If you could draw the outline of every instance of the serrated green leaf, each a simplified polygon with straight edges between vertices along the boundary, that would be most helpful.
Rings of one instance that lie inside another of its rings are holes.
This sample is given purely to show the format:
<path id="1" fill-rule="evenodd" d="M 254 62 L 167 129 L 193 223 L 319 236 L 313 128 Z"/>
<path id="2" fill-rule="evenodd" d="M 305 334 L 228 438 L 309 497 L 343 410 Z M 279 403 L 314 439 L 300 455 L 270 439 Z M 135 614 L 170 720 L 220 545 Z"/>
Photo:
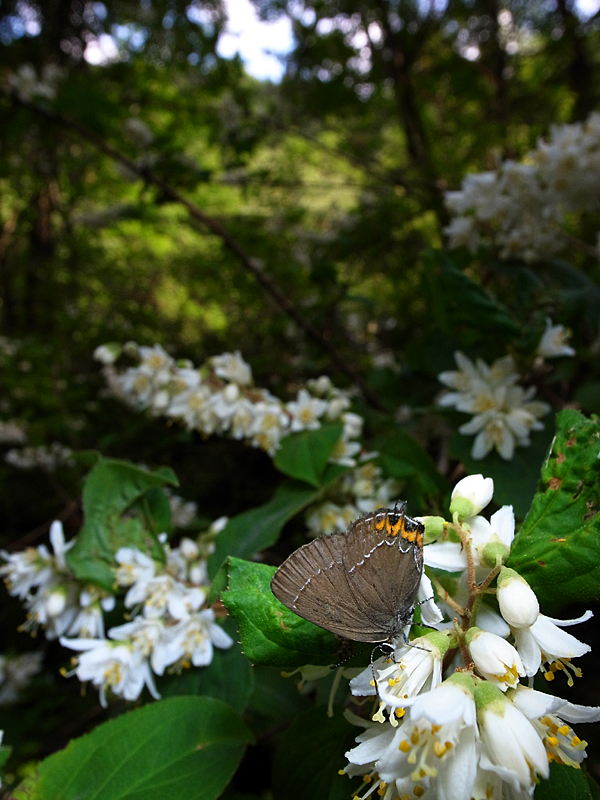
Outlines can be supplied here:
<path id="1" fill-rule="evenodd" d="M 244 653 L 252 663 L 283 668 L 295 668 L 306 664 L 323 665 L 336 664 L 340 659 L 340 643 L 333 634 L 299 617 L 278 601 L 272 593 L 270 583 L 276 568 L 230 557 L 228 587 L 221 597 L 223 603 L 237 624 Z"/>
<path id="2" fill-rule="evenodd" d="M 13 793 L 15 800 L 163 800 L 213 800 L 220 795 L 238 766 L 246 745 L 252 743 L 253 736 L 240 717 L 226 704 L 213 698 L 184 696 L 173 698 L 150 704 L 102 724 L 89 734 L 72 741 L 67 748 L 45 759 L 37 768 Z"/>
<path id="3" fill-rule="evenodd" d="M 550 777 L 546 780 L 541 780 L 537 786 L 534 794 L 535 800 L 583 800 L 594 800 L 594 795 L 583 771 L 566 765 L 560 765 L 553 762 L 550 766 Z"/>
<path id="4" fill-rule="evenodd" d="M 112 459 L 100 459 L 86 478 L 82 499 L 84 523 L 78 535 L 75 546 L 67 553 L 67 561 L 78 579 L 95 583 L 110 591 L 114 581 L 114 575 L 111 569 L 116 551 L 123 546 L 137 547 L 159 560 L 164 559 L 163 549 L 157 538 L 160 531 L 160 524 L 168 520 L 165 505 L 169 503 L 162 490 L 165 485 L 177 486 L 177 480 L 171 470 L 154 473 L 143 470 L 131 463 Z M 164 500 L 158 500 L 158 491 L 163 494 Z M 125 512 L 130 513 L 127 518 L 122 517 Z"/>
<path id="5" fill-rule="evenodd" d="M 226 556 L 231 555 L 242 558 L 251 556 L 276 542 L 283 527 L 289 520 L 316 498 L 318 494 L 317 490 L 307 488 L 301 484 L 290 483 L 281 484 L 270 501 L 264 505 L 250 510 L 230 519 L 217 538 L 215 551 L 208 560 L 208 570 L 211 577 L 216 574 Z"/>
<path id="6" fill-rule="evenodd" d="M 600 470 L 600 426 L 596 417 L 588 419 L 574 409 L 561 411 L 557 418 L 557 431 L 549 455 L 542 468 L 541 487 L 535 496 L 529 512 L 513 545 L 508 565 L 514 568 L 530 583 L 545 610 L 573 602 L 587 602 L 600 598 Z"/>
<path id="7" fill-rule="evenodd" d="M 276 753 L 273 768 L 273 795 L 275 800 L 348 800 L 356 786 L 357 780 L 352 781 L 345 775 L 338 775 L 347 762 L 343 754 L 354 745 L 355 737 L 363 731 L 346 721 L 339 706 L 333 717 L 327 717 L 326 706 L 319 706 L 300 715 L 286 732 Z"/>
<path id="8" fill-rule="evenodd" d="M 280 447 L 275 454 L 274 463 L 277 469 L 291 477 L 305 482 L 317 488 L 321 486 L 324 471 L 328 464 L 328 460 L 340 438 L 343 430 L 343 423 L 324 424 L 316 430 L 307 430 L 291 434 L 282 439 Z"/>

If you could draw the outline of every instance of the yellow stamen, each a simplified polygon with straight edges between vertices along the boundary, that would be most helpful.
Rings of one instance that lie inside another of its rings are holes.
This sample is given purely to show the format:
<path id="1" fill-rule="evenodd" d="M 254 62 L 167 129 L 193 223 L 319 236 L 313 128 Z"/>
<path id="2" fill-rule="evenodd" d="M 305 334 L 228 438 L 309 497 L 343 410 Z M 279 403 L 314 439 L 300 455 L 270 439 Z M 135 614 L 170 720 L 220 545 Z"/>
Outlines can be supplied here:
<path id="1" fill-rule="evenodd" d="M 410 752 L 411 747 L 409 743 L 405 740 L 404 740 L 400 743 L 399 748 L 399 750 L 405 753 Z"/>

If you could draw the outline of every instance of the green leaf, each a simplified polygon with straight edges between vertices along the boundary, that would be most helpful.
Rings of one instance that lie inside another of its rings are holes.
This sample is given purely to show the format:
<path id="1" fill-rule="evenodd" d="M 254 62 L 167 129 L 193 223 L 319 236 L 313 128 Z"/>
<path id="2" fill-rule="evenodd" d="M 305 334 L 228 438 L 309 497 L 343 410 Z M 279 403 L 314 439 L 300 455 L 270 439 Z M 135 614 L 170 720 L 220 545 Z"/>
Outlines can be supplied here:
<path id="1" fill-rule="evenodd" d="M 116 551 L 123 546 L 137 547 L 159 560 L 164 560 L 164 553 L 157 536 L 164 530 L 163 525 L 170 521 L 168 502 L 163 490 L 164 485 L 177 486 L 177 480 L 171 469 L 163 469 L 155 473 L 143 470 L 131 463 L 112 459 L 101 459 L 86 478 L 82 499 L 84 523 L 78 535 L 75 546 L 67 553 L 68 564 L 80 580 L 93 582 L 110 591 L 114 582 L 114 574 L 111 569 Z"/>
<path id="2" fill-rule="evenodd" d="M 282 439 L 281 446 L 275 454 L 274 463 L 277 469 L 291 477 L 305 482 L 317 488 L 322 485 L 323 474 L 328 463 L 329 458 L 342 435 L 343 423 L 323 424 L 317 430 L 307 430 L 291 434 Z"/>
<path id="3" fill-rule="evenodd" d="M 288 677 L 277 668 L 262 666 L 255 666 L 253 670 L 254 674 L 254 690 L 249 703 L 249 710 L 263 717 L 268 726 L 272 725 L 273 721 L 281 722 L 290 720 L 313 705 L 312 699 L 299 691 L 299 675 Z"/>
<path id="4" fill-rule="evenodd" d="M 338 707 L 334 716 L 329 719 L 325 706 L 319 706 L 301 714 L 286 732 L 275 755 L 273 770 L 273 800 L 349 800 L 358 781 L 350 781 L 346 775 L 339 775 L 339 771 L 348 763 L 343 754 L 355 744 L 355 737 L 363 731 L 346 720 Z"/>
<path id="5" fill-rule="evenodd" d="M 544 431 L 533 432 L 530 447 L 517 447 L 511 460 L 506 462 L 494 451 L 481 460 L 475 460 L 470 456 L 474 437 L 462 435 L 457 431 L 453 434 L 450 444 L 450 456 L 463 462 L 468 474 L 481 474 L 494 480 L 494 501 L 500 505 L 512 505 L 518 519 L 523 519 L 528 512 L 539 481 L 540 467 L 545 458 L 553 436 L 551 424 L 547 421 Z"/>
<path id="6" fill-rule="evenodd" d="M 253 743 L 253 736 L 240 717 L 226 704 L 212 698 L 187 696 L 172 698 L 150 704 L 102 724 L 89 734 L 72 741 L 67 748 L 45 759 L 37 768 L 14 792 L 15 800 L 163 800 L 212 800 L 219 797 L 237 768 L 247 744 Z"/>
<path id="7" fill-rule="evenodd" d="M 9 746 L 0 746 L 0 769 L 4 767 L 13 749 Z"/>
<path id="8" fill-rule="evenodd" d="M 520 327 L 510 314 L 509 310 L 489 294 L 483 287 L 472 280 L 463 272 L 456 267 L 443 251 L 430 250 L 423 252 L 424 273 L 431 306 L 435 314 L 436 322 L 445 332 L 456 326 L 468 325 L 470 329 L 488 332 L 492 331 L 507 338 L 519 334 Z"/>
<path id="9" fill-rule="evenodd" d="M 280 485 L 269 502 L 262 506 L 245 512 L 229 520 L 226 526 L 219 534 L 216 540 L 216 549 L 209 559 L 208 566 L 210 576 L 215 575 L 227 554 L 242 558 L 251 556 L 276 542 L 283 527 L 288 521 L 317 497 L 319 492 L 291 482 Z"/>
<path id="10" fill-rule="evenodd" d="M 378 462 L 389 476 L 402 480 L 407 480 L 418 508 L 411 509 L 411 513 L 417 513 L 425 510 L 428 506 L 428 498 L 435 498 L 449 491 L 449 486 L 446 480 L 439 472 L 433 460 L 420 443 L 404 430 L 398 429 L 389 434 L 375 438 L 372 447 L 380 453 Z"/>
<path id="11" fill-rule="evenodd" d="M 213 697 L 225 701 L 239 713 L 245 710 L 254 689 L 253 670 L 236 641 L 237 633 L 233 619 L 227 619 L 223 627 L 234 640 L 234 645 L 228 649 L 214 648 L 212 661 L 209 666 L 198 668 L 191 667 L 179 673 L 157 681 L 159 690 L 164 698 L 180 695 L 201 695 Z"/>
<path id="12" fill-rule="evenodd" d="M 594 800 L 595 795 L 590 786 L 583 771 L 566 765 L 560 765 L 553 762 L 550 766 L 550 777 L 546 780 L 541 780 L 535 790 L 535 800 L 572 800 Z"/>
<path id="13" fill-rule="evenodd" d="M 321 665 L 336 664 L 340 659 L 340 642 L 333 634 L 299 617 L 276 599 L 269 586 L 276 568 L 230 557 L 228 589 L 222 595 L 222 602 L 237 623 L 244 654 L 252 663 L 283 668 L 295 668 L 306 664 Z"/>
<path id="14" fill-rule="evenodd" d="M 533 500 L 530 510 L 513 545 L 508 565 L 517 570 L 530 584 L 538 596 L 543 609 L 549 609 L 573 602 L 587 602 L 600 598 L 600 462 L 598 458 L 600 447 L 600 426 L 596 417 L 588 419 L 574 409 L 561 411 L 557 418 L 557 431 L 549 454 L 542 468 L 541 485 Z"/>

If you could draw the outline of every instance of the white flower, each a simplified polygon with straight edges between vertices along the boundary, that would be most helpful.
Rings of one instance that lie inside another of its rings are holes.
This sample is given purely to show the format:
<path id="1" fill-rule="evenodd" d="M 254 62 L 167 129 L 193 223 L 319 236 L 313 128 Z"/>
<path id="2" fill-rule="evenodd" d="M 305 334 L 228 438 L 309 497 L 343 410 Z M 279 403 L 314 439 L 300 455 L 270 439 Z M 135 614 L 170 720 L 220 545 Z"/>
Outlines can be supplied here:
<path id="1" fill-rule="evenodd" d="M 498 578 L 497 585 L 498 585 L 497 598 L 502 616 L 512 628 L 528 628 L 537 620 L 539 612 L 539 603 L 535 594 L 526 581 L 519 575 L 514 570 L 503 568 Z"/>
<path id="2" fill-rule="evenodd" d="M 171 523 L 173 527 L 182 529 L 188 527 L 197 515 L 198 508 L 197 503 L 190 501 L 185 501 L 182 497 L 175 495 L 169 495 L 169 504 L 171 512 Z"/>
<path id="3" fill-rule="evenodd" d="M 94 351 L 93 354 L 94 359 L 105 365 L 113 365 L 121 353 L 121 348 L 119 344 L 111 343 L 98 346 Z"/>
<path id="4" fill-rule="evenodd" d="M 18 596 L 21 600 L 25 599 L 33 587 L 41 587 L 49 583 L 53 577 L 53 559 L 45 545 L 41 545 L 36 548 L 27 548 L 21 552 L 11 553 L 0 551 L 0 555 L 7 563 L 0 568 L 0 573 L 3 577 L 9 592 L 12 596 Z"/>
<path id="5" fill-rule="evenodd" d="M 481 768 L 494 772 L 516 792 L 524 789 L 532 792 L 536 774 L 547 779 L 549 772 L 548 759 L 544 745 L 535 728 L 519 709 L 497 689 L 489 684 L 479 684 L 476 688 L 479 730 L 482 747 L 480 762 Z"/>
<path id="6" fill-rule="evenodd" d="M 150 657 L 155 649 L 164 638 L 166 630 L 164 620 L 155 618 L 147 618 L 143 616 L 139 616 L 130 622 L 110 629 L 108 634 L 111 639 L 122 642 L 128 640 L 131 644 L 132 648 L 143 657 Z M 158 675 L 163 673 L 156 670 L 153 665 L 154 670 Z"/>
<path id="7" fill-rule="evenodd" d="M 0 421 L 0 444 L 23 444 L 27 439 L 23 424 L 16 420 L 10 420 L 8 421 Z"/>
<path id="8" fill-rule="evenodd" d="M 349 683 L 353 695 L 367 696 L 378 692 L 382 702 L 373 720 L 383 722 L 384 712 L 388 711 L 390 724 L 395 727 L 404 713 L 404 709 L 415 695 L 435 687 L 441 682 L 442 676 L 441 670 L 443 657 L 448 648 L 449 639 L 445 633 L 433 632 L 412 641 L 409 645 L 403 644 L 394 651 L 392 658 L 380 658 Z"/>
<path id="9" fill-rule="evenodd" d="M 252 443 L 273 455 L 279 447 L 280 440 L 288 427 L 288 418 L 279 402 L 258 402 L 254 407 L 254 419 L 249 431 Z"/>
<path id="10" fill-rule="evenodd" d="M 103 706 L 107 706 L 106 694 L 108 690 L 131 701 L 136 700 L 146 685 L 154 699 L 160 699 L 147 661 L 129 642 L 114 642 L 106 640 L 88 639 L 78 639 L 70 640 L 62 637 L 59 642 L 65 647 L 81 652 L 78 657 L 75 672 L 81 682 L 90 681 L 100 690 L 100 701 Z"/>
<path id="11" fill-rule="evenodd" d="M 114 556 L 119 565 L 116 571 L 116 583 L 120 586 L 132 586 L 126 597 L 125 603 L 128 608 L 144 601 L 146 593 L 146 587 L 149 581 L 155 576 L 156 566 L 154 562 L 149 556 L 134 548 L 121 547 Z"/>
<path id="12" fill-rule="evenodd" d="M 153 669 L 159 674 L 168 666 L 179 663 L 183 666 L 205 666 L 211 663 L 213 656 L 213 645 L 219 648 L 228 649 L 234 642 L 223 629 L 214 622 L 215 617 L 212 608 L 188 615 L 176 625 L 167 630 L 164 638 L 155 648 L 152 658 Z"/>
<path id="13" fill-rule="evenodd" d="M 345 753 L 350 763 L 345 771 L 349 774 L 366 774 L 365 783 L 373 787 L 363 797 L 375 790 L 384 798 L 423 796 L 426 792 L 439 800 L 467 800 L 471 798 L 477 767 L 477 729 L 475 723 L 475 708 L 471 677 L 461 676 L 452 678 L 432 690 L 415 697 L 406 717 L 396 729 L 386 725 L 371 726 L 357 738 L 358 746 Z M 388 787 L 393 790 L 388 796 Z"/>
<path id="14" fill-rule="evenodd" d="M 458 513 L 460 520 L 477 515 L 484 508 L 488 505 L 493 496 L 494 486 L 493 479 L 489 478 L 485 478 L 480 474 L 465 477 L 457 483 L 453 490 L 450 505 L 450 514 Z"/>
<path id="15" fill-rule="evenodd" d="M 547 317 L 546 324 L 546 328 L 538 345 L 537 354 L 546 358 L 551 358 L 565 356 L 575 356 L 575 350 L 567 344 L 570 337 L 571 333 L 561 325 L 553 325 L 551 319 Z"/>
<path id="16" fill-rule="evenodd" d="M 540 140 L 536 148 L 527 154 L 525 164 L 506 160 L 497 171 L 465 176 L 460 192 L 446 192 L 445 202 L 453 218 L 444 232 L 450 237 L 450 247 L 465 245 L 474 252 L 483 238 L 495 245 L 501 258 L 521 258 L 528 262 L 550 257 L 566 247 L 569 240 L 563 233 L 566 215 L 595 209 L 600 185 L 600 136 L 599 113 L 593 112 L 585 123 L 578 122 L 570 125 L 552 126 L 549 141 Z"/>
<path id="17" fill-rule="evenodd" d="M 481 674 L 494 685 L 505 691 L 510 687 L 515 687 L 519 680 L 519 676 L 524 676 L 525 672 L 519 654 L 515 648 L 504 639 L 492 633 L 475 628 L 471 628 L 467 635 L 467 644 L 471 656 L 475 665 Z"/>
<path id="18" fill-rule="evenodd" d="M 252 372 L 250 367 L 243 359 L 240 352 L 236 351 L 235 353 L 224 353 L 221 355 L 213 357 L 212 363 L 215 374 L 220 377 L 234 382 L 241 386 L 245 386 L 251 384 L 252 380 Z"/>
<path id="19" fill-rule="evenodd" d="M 588 611 L 579 618 L 570 620 L 560 620 L 547 617 L 540 613 L 533 625 L 514 628 L 513 632 L 517 648 L 522 659 L 527 675 L 532 676 L 536 674 L 541 667 L 547 680 L 553 680 L 556 670 L 565 670 L 569 685 L 573 685 L 572 673 L 579 677 L 581 673 L 580 669 L 570 664 L 570 659 L 581 656 L 590 651 L 590 647 L 564 631 L 560 628 L 578 624 L 592 618 L 592 613 Z M 550 665 L 547 672 L 545 667 L 546 663 Z"/>
<path id="20" fill-rule="evenodd" d="M 356 507 L 349 505 L 342 507 L 329 501 L 310 508 L 307 513 L 305 519 L 310 535 L 317 536 L 347 529 L 351 522 L 360 516 L 360 513 Z"/>
<path id="21" fill-rule="evenodd" d="M 291 431 L 313 430 L 320 427 L 319 418 L 324 414 L 327 409 L 328 404 L 325 400 L 320 400 L 311 396 L 307 390 L 301 389 L 298 393 L 296 401 L 288 402 L 286 408 L 292 418 L 291 425 Z"/>
<path id="22" fill-rule="evenodd" d="M 600 708 L 576 705 L 557 697 L 520 686 L 512 697 L 513 703 L 531 722 L 545 746 L 549 760 L 577 768 L 586 756 L 585 749 L 587 743 L 579 739 L 570 727 L 563 721 L 580 722 L 596 722 L 600 720 Z"/>
<path id="23" fill-rule="evenodd" d="M 338 441 L 329 457 L 330 463 L 335 463 L 343 466 L 352 467 L 356 465 L 356 460 L 354 457 L 361 451 L 361 444 L 357 442 L 346 441 L 342 436 Z"/>
<path id="24" fill-rule="evenodd" d="M 498 360 L 490 367 L 480 359 L 476 366 L 464 355 L 458 352 L 454 355 L 460 371 L 441 373 L 437 378 L 446 385 L 459 390 L 442 396 L 439 403 L 444 406 L 454 406 L 460 411 L 474 414 L 473 419 L 459 427 L 459 432 L 468 435 L 476 434 L 471 454 L 474 459 L 483 459 L 494 447 L 503 459 L 511 460 L 516 446 L 528 446 L 530 431 L 543 429 L 543 425 L 538 419 L 549 411 L 549 405 L 532 399 L 535 394 L 535 386 L 525 390 L 520 386 L 514 385 L 520 376 L 515 372 L 513 359 L 509 356 Z"/>

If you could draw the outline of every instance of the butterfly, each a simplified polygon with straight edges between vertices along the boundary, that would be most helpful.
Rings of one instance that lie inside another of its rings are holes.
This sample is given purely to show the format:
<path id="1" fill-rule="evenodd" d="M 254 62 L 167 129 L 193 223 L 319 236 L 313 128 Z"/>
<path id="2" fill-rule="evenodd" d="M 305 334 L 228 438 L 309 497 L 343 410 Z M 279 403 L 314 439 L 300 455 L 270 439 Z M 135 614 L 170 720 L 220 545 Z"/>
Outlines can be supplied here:
<path id="1" fill-rule="evenodd" d="M 405 514 L 405 503 L 393 510 L 381 508 L 354 521 L 346 531 L 323 536 L 302 546 L 286 559 L 274 574 L 271 583 L 273 594 L 285 605 L 301 617 L 341 637 L 355 641 L 375 643 L 391 642 L 411 621 L 423 569 L 423 525 Z"/>

